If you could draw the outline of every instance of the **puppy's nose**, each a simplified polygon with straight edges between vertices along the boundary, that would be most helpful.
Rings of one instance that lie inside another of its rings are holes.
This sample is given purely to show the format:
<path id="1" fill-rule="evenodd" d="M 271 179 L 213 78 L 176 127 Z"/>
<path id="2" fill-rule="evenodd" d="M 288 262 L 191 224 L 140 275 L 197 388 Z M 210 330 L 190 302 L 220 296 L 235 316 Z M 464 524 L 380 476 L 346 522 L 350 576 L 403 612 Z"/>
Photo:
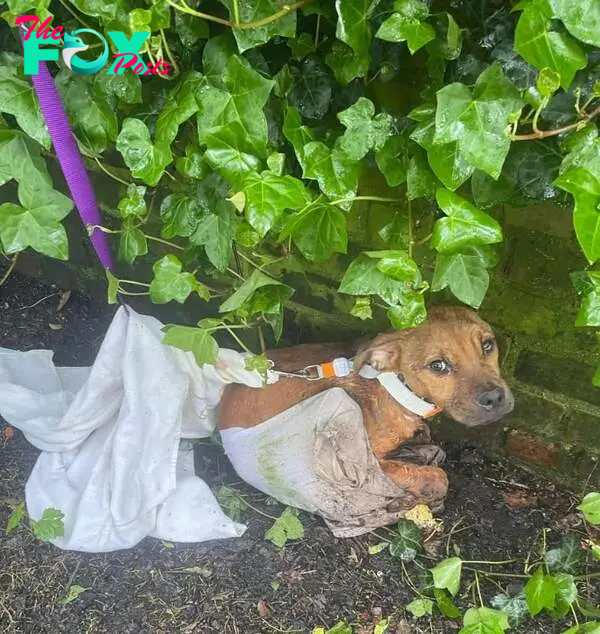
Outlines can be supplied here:
<path id="1" fill-rule="evenodd" d="M 498 386 L 496 386 L 491 389 L 487 389 L 479 393 L 476 398 L 476 401 L 479 406 L 486 410 L 492 410 L 501 406 L 504 402 L 506 397 L 504 389 Z"/>

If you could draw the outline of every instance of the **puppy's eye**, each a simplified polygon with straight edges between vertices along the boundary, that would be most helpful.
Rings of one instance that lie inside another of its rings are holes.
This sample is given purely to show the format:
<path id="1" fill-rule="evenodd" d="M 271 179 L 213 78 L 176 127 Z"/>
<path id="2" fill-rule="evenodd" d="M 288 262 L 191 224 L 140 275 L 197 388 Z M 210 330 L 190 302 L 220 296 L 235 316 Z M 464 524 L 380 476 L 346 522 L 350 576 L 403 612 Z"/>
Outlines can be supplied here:
<path id="1" fill-rule="evenodd" d="M 495 346 L 495 341 L 492 339 L 487 339 L 482 342 L 481 346 L 482 348 L 482 352 L 486 355 L 490 353 L 491 353 Z"/>
<path id="2" fill-rule="evenodd" d="M 437 359 L 429 363 L 429 368 L 434 372 L 438 374 L 448 374 L 450 371 L 450 366 L 448 362 L 443 359 Z"/>

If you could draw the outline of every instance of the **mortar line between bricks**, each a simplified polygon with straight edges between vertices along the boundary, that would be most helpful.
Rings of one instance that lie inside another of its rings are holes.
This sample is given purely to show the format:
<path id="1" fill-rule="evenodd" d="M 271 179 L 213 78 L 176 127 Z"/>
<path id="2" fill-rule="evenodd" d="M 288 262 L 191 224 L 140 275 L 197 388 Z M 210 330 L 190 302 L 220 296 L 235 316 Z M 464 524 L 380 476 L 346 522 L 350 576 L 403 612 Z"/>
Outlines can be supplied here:
<path id="1" fill-rule="evenodd" d="M 540 388 L 511 376 L 509 381 L 511 388 L 517 388 L 529 395 L 538 397 L 554 404 L 563 406 L 565 412 L 582 412 L 593 416 L 600 417 L 600 407 L 591 404 L 585 401 L 560 393 L 560 394 Z"/>

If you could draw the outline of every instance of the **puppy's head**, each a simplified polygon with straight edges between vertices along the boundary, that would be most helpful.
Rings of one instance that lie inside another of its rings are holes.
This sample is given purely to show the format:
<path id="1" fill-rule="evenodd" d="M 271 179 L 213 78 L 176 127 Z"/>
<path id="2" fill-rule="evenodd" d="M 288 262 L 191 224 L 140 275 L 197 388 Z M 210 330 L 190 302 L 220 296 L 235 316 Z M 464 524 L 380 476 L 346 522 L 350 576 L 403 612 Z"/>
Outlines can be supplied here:
<path id="1" fill-rule="evenodd" d="M 473 311 L 460 306 L 430 308 L 427 321 L 417 328 L 379 335 L 358 353 L 355 361 L 358 366 L 368 363 L 380 371 L 392 371 L 399 375 L 412 391 L 429 402 L 443 408 L 447 414 L 457 421 L 468 426 L 482 425 L 496 421 L 513 409 L 514 397 L 500 373 L 498 351 L 495 339 L 490 327 Z"/>

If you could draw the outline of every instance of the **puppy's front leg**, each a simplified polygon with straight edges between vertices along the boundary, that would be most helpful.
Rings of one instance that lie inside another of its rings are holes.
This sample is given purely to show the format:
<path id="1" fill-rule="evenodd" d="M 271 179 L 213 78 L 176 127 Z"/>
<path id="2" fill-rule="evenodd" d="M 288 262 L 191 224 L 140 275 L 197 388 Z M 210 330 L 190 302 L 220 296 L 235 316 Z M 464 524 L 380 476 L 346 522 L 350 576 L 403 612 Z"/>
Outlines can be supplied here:
<path id="1" fill-rule="evenodd" d="M 414 465 L 383 459 L 378 462 L 385 474 L 414 499 L 412 506 L 419 504 L 427 504 L 433 512 L 441 509 L 448 490 L 448 479 L 446 473 L 439 467 Z"/>

